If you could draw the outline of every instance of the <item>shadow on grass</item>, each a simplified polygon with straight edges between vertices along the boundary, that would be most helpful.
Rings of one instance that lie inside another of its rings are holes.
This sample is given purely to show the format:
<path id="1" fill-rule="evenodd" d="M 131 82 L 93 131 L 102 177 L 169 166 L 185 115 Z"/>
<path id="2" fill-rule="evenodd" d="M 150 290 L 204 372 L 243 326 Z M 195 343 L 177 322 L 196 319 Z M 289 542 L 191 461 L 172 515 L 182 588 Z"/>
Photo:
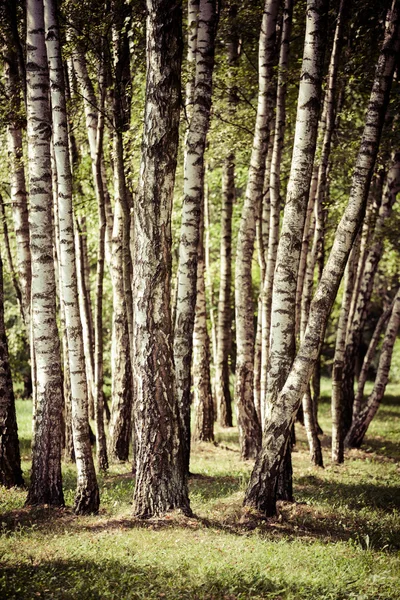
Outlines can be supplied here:
<path id="1" fill-rule="evenodd" d="M 73 560 L 55 560 L 30 565 L 25 563 L 19 564 L 18 568 L 5 566 L 0 577 L 0 596 L 5 599 L 25 599 L 38 598 L 71 600 L 102 599 L 145 599 L 216 600 L 258 597 L 280 599 L 280 594 L 289 591 L 289 587 L 278 586 L 264 575 L 261 567 L 258 573 L 247 574 L 239 570 L 234 573 L 222 570 L 208 571 L 207 577 L 199 578 L 192 574 L 186 564 L 181 571 L 178 564 L 175 569 L 133 564 L 135 557 L 133 552 L 122 561 L 108 560 L 100 562 Z"/>
<path id="2" fill-rule="evenodd" d="M 237 476 L 211 476 L 193 473 L 189 479 L 190 485 L 190 494 L 201 498 L 201 499 L 206 501 L 220 498 L 224 498 L 244 489 L 245 481 L 248 479 L 241 475 Z"/>
<path id="3" fill-rule="evenodd" d="M 400 486 L 396 485 L 381 485 L 373 483 L 367 483 L 353 484 L 338 482 L 332 482 L 321 479 L 314 475 L 307 475 L 296 479 L 296 485 L 303 500 L 314 500 L 318 502 L 327 502 L 334 507 L 338 505 L 345 506 L 351 510 L 372 509 L 377 509 L 389 513 L 400 509 Z"/>

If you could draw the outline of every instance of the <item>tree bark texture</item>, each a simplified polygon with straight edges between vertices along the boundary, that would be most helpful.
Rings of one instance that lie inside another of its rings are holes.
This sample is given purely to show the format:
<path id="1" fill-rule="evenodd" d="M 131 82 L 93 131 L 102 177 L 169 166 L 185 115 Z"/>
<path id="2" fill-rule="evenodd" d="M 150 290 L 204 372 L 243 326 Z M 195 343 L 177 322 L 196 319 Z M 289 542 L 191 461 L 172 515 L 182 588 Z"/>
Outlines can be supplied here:
<path id="1" fill-rule="evenodd" d="M 7 487 L 20 486 L 24 484 L 21 467 L 18 433 L 12 380 L 9 359 L 7 339 L 4 320 L 3 266 L 0 255 L 0 485 Z"/>
<path id="2" fill-rule="evenodd" d="M 190 446 L 190 403 L 191 367 L 197 281 L 197 258 L 199 239 L 199 227 L 201 207 L 204 190 L 204 154 L 210 117 L 212 88 L 212 78 L 214 63 L 214 49 L 217 20 L 215 0 L 200 0 L 197 35 L 195 83 L 193 97 L 193 107 L 186 139 L 184 170 L 184 195 L 179 253 L 177 301 L 174 334 L 174 354 L 176 373 L 176 384 L 178 395 L 184 452 L 187 470 L 189 470 Z"/>
<path id="3" fill-rule="evenodd" d="M 216 346 L 217 346 L 215 366 L 215 391 L 218 423 L 223 427 L 232 427 L 232 399 L 230 391 L 230 367 L 229 363 L 232 341 L 232 246 L 232 221 L 233 207 L 235 200 L 235 155 L 230 149 L 223 161 L 222 170 L 222 196 L 221 219 L 220 264 L 220 281 L 218 303 L 217 338 Z M 236 22 L 237 6 L 231 6 L 228 13 L 229 25 L 228 51 L 229 81 L 228 110 L 231 118 L 235 115 L 237 100 L 237 96 L 235 88 L 235 68 L 238 62 L 239 54 L 238 50 L 239 38 Z"/>
<path id="4" fill-rule="evenodd" d="M 257 415 L 254 402 L 254 307 L 252 277 L 252 262 L 256 230 L 256 222 L 260 209 L 263 191 L 266 159 L 270 127 L 273 114 L 275 96 L 274 92 L 273 71 L 275 55 L 276 28 L 279 0 L 266 0 L 259 39 L 259 86 L 257 111 L 254 136 L 245 197 L 240 224 L 237 245 L 235 277 L 235 298 L 236 340 L 237 350 L 235 392 L 241 457 L 245 459 L 255 458 L 261 444 L 261 428 Z"/>
<path id="5" fill-rule="evenodd" d="M 171 312 L 171 213 L 178 145 L 179 127 L 181 56 L 181 5 L 177 1 L 172 9 L 169 0 L 147 0 L 147 70 L 146 97 L 139 193 L 134 208 L 134 275 L 133 288 L 135 312 L 134 316 L 135 376 L 136 480 L 134 498 L 134 514 L 141 518 L 162 514 L 171 509 L 179 509 L 190 515 L 187 484 L 187 465 L 185 461 L 185 447 L 180 431 L 179 406 L 174 377 Z"/>
<path id="6" fill-rule="evenodd" d="M 332 463 L 342 463 L 344 459 L 344 439 L 343 406 L 342 381 L 345 353 L 346 333 L 348 326 L 349 313 L 356 275 L 356 271 L 359 254 L 359 237 L 354 244 L 346 268 L 344 280 L 343 298 L 338 322 L 332 376 L 332 400 L 331 404 L 332 424 Z"/>
<path id="7" fill-rule="evenodd" d="M 30 208 L 29 221 L 32 264 L 31 324 L 32 330 L 32 341 L 31 354 L 34 358 L 33 379 L 35 405 L 32 456 L 32 472 L 27 504 L 32 505 L 41 504 L 60 505 L 64 504 L 61 476 L 62 404 L 63 400 L 59 337 L 56 320 L 56 289 L 54 268 L 51 209 L 52 205 L 52 184 L 50 147 L 51 131 L 51 119 L 48 99 L 49 89 L 49 77 L 45 44 L 43 4 L 35 0 L 27 0 L 27 120 Z"/>
<path id="8" fill-rule="evenodd" d="M 210 353 L 210 341 L 207 328 L 207 316 L 205 286 L 205 261 L 204 238 L 204 212 L 200 221 L 200 231 L 197 270 L 197 286 L 195 319 L 193 337 L 193 395 L 194 415 L 195 419 L 192 437 L 194 441 L 207 441 L 209 442 L 214 440 L 214 408 L 211 384 L 210 367 L 211 358 Z"/>
<path id="9" fill-rule="evenodd" d="M 375 78 L 367 112 L 364 130 L 352 180 L 349 202 L 337 230 L 332 249 L 311 306 L 309 321 L 305 335 L 289 374 L 276 402 L 272 407 L 263 438 L 263 445 L 256 461 L 245 497 L 245 505 L 251 506 L 268 515 L 274 514 L 276 510 L 275 494 L 277 478 L 280 466 L 301 399 L 306 390 L 314 368 L 324 336 L 325 328 L 353 242 L 362 221 L 373 171 L 379 146 L 393 75 L 399 49 L 399 3 L 394 1 L 386 23 L 384 43 L 377 64 Z"/>
<path id="10" fill-rule="evenodd" d="M 281 200 L 280 189 L 280 179 L 281 163 L 283 151 L 286 120 L 286 97 L 289 56 L 289 45 L 292 26 L 293 0 L 286 0 L 284 6 L 282 32 L 278 70 L 277 94 L 274 139 L 271 164 L 269 192 L 270 192 L 270 217 L 266 271 L 263 284 L 262 307 L 262 337 L 261 360 L 261 379 L 260 383 L 261 397 L 261 426 L 264 427 L 265 413 L 265 401 L 267 386 L 268 360 L 270 339 L 271 313 L 273 281 L 279 237 L 280 211 Z"/>
<path id="11" fill-rule="evenodd" d="M 62 300 L 64 309 L 68 351 L 68 358 L 71 388 L 71 406 L 72 428 L 77 474 L 77 486 L 74 507 L 76 514 L 97 512 L 99 505 L 99 494 L 89 436 L 88 394 L 81 318 L 80 316 L 76 267 L 74 229 L 72 198 L 72 176 L 69 155 L 67 114 L 66 110 L 64 77 L 56 3 L 52 0 L 47 0 L 45 6 L 46 45 L 49 65 L 53 128 L 54 157 L 57 175 L 58 197 L 58 218 L 60 242 L 59 268 L 62 287 Z"/>

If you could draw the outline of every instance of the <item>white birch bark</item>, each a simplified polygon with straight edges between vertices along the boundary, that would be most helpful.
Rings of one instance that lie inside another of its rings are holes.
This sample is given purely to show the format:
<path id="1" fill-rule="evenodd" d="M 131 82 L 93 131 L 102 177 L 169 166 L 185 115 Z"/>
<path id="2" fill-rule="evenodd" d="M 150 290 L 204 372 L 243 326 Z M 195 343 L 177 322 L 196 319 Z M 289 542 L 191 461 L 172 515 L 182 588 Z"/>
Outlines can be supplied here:
<path id="1" fill-rule="evenodd" d="M 323 0 L 310 0 L 307 4 L 307 18 L 302 69 L 300 79 L 296 125 L 292 161 L 281 233 L 278 247 L 273 289 L 271 316 L 271 329 L 266 410 L 267 416 L 284 384 L 292 363 L 295 351 L 295 318 L 296 288 L 301 249 L 311 181 L 317 137 L 324 50 L 324 40 L 327 3 Z"/>
<path id="2" fill-rule="evenodd" d="M 353 176 L 349 202 L 337 230 L 331 252 L 312 303 L 306 333 L 285 383 L 275 403 L 271 408 L 263 439 L 263 445 L 256 461 L 245 497 L 245 505 L 253 507 L 268 515 L 274 514 L 276 510 L 276 486 L 280 468 L 290 436 L 291 431 L 301 399 L 305 392 L 314 368 L 324 336 L 326 323 L 332 307 L 348 257 L 363 216 L 382 131 L 396 60 L 400 45 L 399 16 L 399 1 L 394 1 L 388 15 L 382 49 L 377 65 L 375 79 L 366 116 L 366 121 Z"/>
<path id="3" fill-rule="evenodd" d="M 273 282 L 279 237 L 280 209 L 281 200 L 280 193 L 280 176 L 286 120 L 286 98 L 290 41 L 292 25 L 293 0 L 285 0 L 278 71 L 277 94 L 274 139 L 270 176 L 270 222 L 269 227 L 268 250 L 266 264 L 266 271 L 263 284 L 262 307 L 261 376 L 260 386 L 261 390 L 261 425 L 263 429 L 265 418 L 265 401 L 267 386 L 268 361 L 270 337 L 272 294 Z"/>
<path id="4" fill-rule="evenodd" d="M 134 295 L 135 395 L 135 426 L 137 439 L 136 470 L 136 484 L 134 498 L 134 515 L 144 518 L 160 514 L 177 508 L 190 515 L 187 485 L 187 466 L 185 462 L 183 441 L 180 432 L 179 404 L 175 386 L 174 374 L 171 313 L 171 220 L 173 193 L 178 148 L 181 62 L 181 12 L 179 2 L 172 8 L 169 0 L 147 0 L 147 69 L 146 98 L 139 191 L 134 207 L 134 274 L 133 291 Z"/>
<path id="5" fill-rule="evenodd" d="M 60 245 L 59 267 L 62 286 L 62 300 L 64 307 L 71 389 L 72 427 L 77 473 L 77 486 L 74 509 L 77 514 L 97 512 L 99 505 L 99 494 L 90 443 L 89 432 L 88 399 L 82 327 L 79 309 L 78 288 L 76 271 L 74 229 L 72 199 L 72 176 L 69 157 L 67 114 L 66 110 L 64 76 L 55 1 L 46 0 L 45 11 L 46 44 L 49 65 L 53 128 L 54 155 L 57 174 L 58 194 L 58 210 Z"/>
<path id="6" fill-rule="evenodd" d="M 245 459 L 254 458 L 259 450 L 261 439 L 261 428 L 254 405 L 254 314 L 252 276 L 251 270 L 256 230 L 256 221 L 260 208 L 263 190 L 266 158 L 270 125 L 273 114 L 274 100 L 273 69 L 275 57 L 276 24 L 279 4 L 278 0 L 266 0 L 263 15 L 259 43 L 259 86 L 256 122 L 245 197 L 238 236 L 235 275 L 235 305 L 237 354 L 236 369 L 235 396 L 237 411 L 241 457 Z"/>
<path id="7" fill-rule="evenodd" d="M 204 182 L 204 154 L 210 116 L 212 84 L 212 76 L 214 64 L 214 46 L 216 30 L 215 0 L 200 0 L 197 35 L 195 82 L 192 113 L 186 139 L 184 174 L 184 195 L 179 253 L 177 300 L 174 334 L 174 355 L 176 371 L 176 382 L 179 402 L 181 423 L 186 465 L 189 470 L 190 440 L 190 398 L 191 366 L 197 279 L 197 256 L 199 240 L 199 224 Z"/>
<path id="8" fill-rule="evenodd" d="M 61 451 L 62 383 L 59 339 L 56 320 L 56 289 L 53 256 L 51 208 L 52 204 L 52 185 L 50 152 L 51 120 L 48 100 L 49 84 L 44 28 L 43 3 L 37 0 L 27 0 L 27 121 L 30 206 L 29 220 L 32 267 L 31 323 L 32 337 L 31 355 L 34 348 L 35 363 L 32 375 L 34 390 L 35 407 L 32 458 L 32 475 L 27 501 L 28 505 L 43 504 L 64 505 L 61 477 Z"/>

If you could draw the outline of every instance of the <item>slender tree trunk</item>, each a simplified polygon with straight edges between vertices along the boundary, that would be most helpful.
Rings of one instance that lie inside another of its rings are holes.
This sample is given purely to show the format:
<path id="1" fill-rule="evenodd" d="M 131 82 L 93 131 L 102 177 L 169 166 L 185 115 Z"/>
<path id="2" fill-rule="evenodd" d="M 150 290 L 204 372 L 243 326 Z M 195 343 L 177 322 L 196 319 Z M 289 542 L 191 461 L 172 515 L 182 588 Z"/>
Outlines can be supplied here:
<path id="1" fill-rule="evenodd" d="M 89 436 L 88 395 L 86 376 L 82 327 L 79 308 L 78 287 L 76 271 L 74 229 L 72 199 L 72 176 L 69 158 L 68 135 L 68 126 L 66 109 L 64 75 L 55 1 L 47 0 L 45 10 L 46 43 L 50 72 L 50 86 L 52 107 L 54 151 L 58 188 L 58 209 L 60 244 L 59 268 L 62 285 L 62 297 L 64 308 L 68 350 L 68 360 L 70 373 L 72 408 L 72 427 L 77 473 L 77 486 L 74 509 L 77 514 L 97 512 L 99 505 L 99 494 Z"/>
<path id="2" fill-rule="evenodd" d="M 94 419 L 94 375 L 93 336 L 90 294 L 90 290 L 87 286 L 87 281 L 85 263 L 85 251 L 84 234 L 77 219 L 75 222 L 75 240 L 76 260 L 77 278 L 79 298 L 79 305 L 83 336 L 86 376 L 88 392 L 88 403 L 89 417 Z"/>
<path id="3" fill-rule="evenodd" d="M 99 223 L 98 227 L 99 233 L 98 239 L 95 306 L 94 337 L 94 403 L 97 439 L 97 460 L 99 469 L 103 471 L 108 469 L 108 461 L 107 448 L 104 424 L 104 393 L 103 389 L 104 381 L 103 356 L 103 298 L 105 258 L 106 217 L 104 197 L 103 182 L 101 172 L 101 162 L 104 127 L 104 101 L 105 97 L 104 74 L 104 65 L 101 70 L 99 85 L 100 97 L 100 109 L 98 115 L 95 161 L 96 184 L 95 188 L 97 193 Z"/>
<path id="4" fill-rule="evenodd" d="M 174 354 L 176 373 L 176 379 L 186 468 L 189 470 L 190 451 L 190 400 L 191 366 L 197 279 L 197 256 L 199 240 L 199 222 L 204 186 L 204 154 L 210 116 L 212 84 L 212 76 L 214 64 L 214 48 L 217 19 L 214 0 L 200 0 L 198 23 L 196 57 L 196 72 L 192 114 L 186 139 L 184 174 L 184 195 L 179 253 L 177 303 L 174 333 Z"/>
<path id="5" fill-rule="evenodd" d="M 338 323 L 332 377 L 332 401 L 331 405 L 332 417 L 332 463 L 342 463 L 344 459 L 344 435 L 342 381 L 344 365 L 346 334 L 352 296 L 356 274 L 356 270 L 359 253 L 359 237 L 355 243 L 351 252 L 346 268 L 344 282 L 343 298 Z"/>
<path id="6" fill-rule="evenodd" d="M 386 331 L 373 390 L 364 409 L 357 415 L 347 435 L 345 442 L 346 446 L 351 447 L 360 447 L 370 424 L 378 409 L 382 401 L 388 380 L 393 350 L 400 324 L 400 287 L 395 298 L 393 307 Z"/>
<path id="7" fill-rule="evenodd" d="M 205 261 L 204 238 L 204 212 L 200 221 L 200 228 L 199 245 L 197 267 L 197 287 L 195 319 L 193 337 L 193 399 L 195 419 L 193 433 L 192 437 L 194 441 L 214 441 L 214 436 L 213 428 L 214 424 L 214 409 L 211 385 L 210 368 L 210 341 L 207 328 L 207 319 L 205 285 Z"/>
<path id="8" fill-rule="evenodd" d="M 290 176 L 289 180 L 282 228 L 277 253 L 273 290 L 271 313 L 271 331 L 266 406 L 266 414 L 268 420 L 289 372 L 295 355 L 296 312 L 292 308 L 296 306 L 296 296 L 299 265 L 305 224 L 312 197 L 309 193 L 313 172 L 314 155 L 316 147 L 323 65 L 325 28 L 327 5 L 325 0 L 312 0 L 307 3 L 307 18 L 302 71 L 300 78 L 300 83 L 295 135 Z M 285 448 L 285 462 L 290 463 L 290 445 Z M 282 475 L 290 473 L 289 463 L 282 471 Z"/>
<path id="9" fill-rule="evenodd" d="M 28 196 L 26 188 L 25 173 L 23 155 L 22 126 L 20 113 L 21 109 L 21 99 L 20 95 L 21 83 L 21 78 L 18 72 L 18 54 L 10 34 L 9 44 L 5 51 L 5 85 L 11 108 L 8 119 L 7 136 L 10 171 L 10 189 L 11 203 L 16 241 L 16 251 L 18 280 L 21 293 L 21 307 L 24 321 L 29 338 L 30 326 L 31 275 L 31 256 L 29 240 Z"/>
<path id="10" fill-rule="evenodd" d="M 272 292 L 279 236 L 280 210 L 281 199 L 280 194 L 280 175 L 286 120 L 286 96 L 288 72 L 289 46 L 292 24 L 293 0 L 286 0 L 284 7 L 280 53 L 279 60 L 274 141 L 271 164 L 270 179 L 270 219 L 266 271 L 263 286 L 262 346 L 261 355 L 261 423 L 263 429 L 265 418 L 265 402 L 267 387 L 268 362 L 270 338 L 271 319 Z"/>
<path id="11" fill-rule="evenodd" d="M 230 150 L 224 159 L 222 169 L 222 198 L 221 221 L 220 262 L 220 280 L 218 304 L 217 341 L 217 351 L 215 365 L 215 389 L 218 423 L 223 427 L 232 427 L 232 400 L 230 390 L 230 367 L 229 362 L 232 339 L 232 289 L 232 221 L 233 207 L 235 200 L 235 154 Z M 233 5 L 229 10 L 229 36 L 228 43 L 229 87 L 228 108 L 229 114 L 233 117 L 236 111 L 237 97 L 235 85 L 235 68 L 239 59 L 238 46 L 239 41 L 236 22 L 237 6 Z"/>
<path id="12" fill-rule="evenodd" d="M 22 474 L 18 436 L 18 430 L 16 417 L 15 404 L 9 359 L 8 348 L 4 319 L 3 267 L 0 255 L 0 485 L 8 487 L 19 486 L 24 486 Z"/>
<path id="13" fill-rule="evenodd" d="M 61 476 L 62 405 L 63 399 L 59 339 L 56 320 L 56 291 L 53 256 L 51 208 L 52 204 L 50 145 L 51 131 L 51 120 L 48 100 L 49 80 L 45 43 L 43 5 L 35 0 L 27 0 L 27 112 L 30 207 L 29 223 L 32 264 L 32 297 L 31 304 L 32 350 L 35 358 L 33 371 L 34 401 L 35 410 L 32 455 L 32 472 L 27 501 L 28 505 L 44 504 L 59 505 L 64 504 Z"/>
<path id="14" fill-rule="evenodd" d="M 368 371 L 375 354 L 383 329 L 391 315 L 393 308 L 393 302 L 391 305 L 383 311 L 376 325 L 366 354 L 364 358 L 360 374 L 358 380 L 357 393 L 354 402 L 353 410 L 354 420 L 358 417 L 363 403 L 365 383 L 367 382 Z"/>
<path id="15" fill-rule="evenodd" d="M 271 408 L 263 439 L 263 444 L 251 476 L 244 503 L 268 515 L 273 515 L 276 511 L 276 486 L 281 463 L 288 443 L 297 411 L 312 374 L 324 336 L 326 323 L 332 307 L 349 254 L 364 214 L 370 184 L 378 150 L 399 46 L 399 4 L 396 0 L 389 11 L 382 50 L 377 65 L 375 79 L 367 112 L 364 131 L 353 175 L 352 186 L 348 205 L 340 222 L 335 237 L 333 247 L 312 303 L 306 333 L 289 374 L 276 402 Z"/>
<path id="16" fill-rule="evenodd" d="M 134 498 L 134 514 L 142 519 L 180 508 L 185 514 L 190 514 L 187 485 L 187 465 L 185 461 L 185 447 L 180 432 L 179 406 L 174 379 L 170 289 L 171 271 L 171 215 L 179 133 L 180 82 L 182 49 L 181 42 L 181 5 L 177 2 L 172 9 L 169 0 L 148 0 L 147 33 L 147 76 L 144 127 L 138 200 L 134 204 L 134 279 L 133 286 L 135 311 L 134 326 L 135 363 L 134 368 L 136 396 L 135 424 L 137 437 L 136 484 Z"/>
<path id="17" fill-rule="evenodd" d="M 243 459 L 254 458 L 259 450 L 261 441 L 261 428 L 254 405 L 254 316 L 252 276 L 252 262 L 256 229 L 256 220 L 260 207 L 262 198 L 269 130 L 274 108 L 273 70 L 275 57 L 276 24 L 279 4 L 278 0 L 266 0 L 262 21 L 259 42 L 259 87 L 257 112 L 253 144 L 246 191 L 237 244 L 235 283 L 236 340 L 237 350 L 235 392 L 238 420 L 240 452 Z"/>

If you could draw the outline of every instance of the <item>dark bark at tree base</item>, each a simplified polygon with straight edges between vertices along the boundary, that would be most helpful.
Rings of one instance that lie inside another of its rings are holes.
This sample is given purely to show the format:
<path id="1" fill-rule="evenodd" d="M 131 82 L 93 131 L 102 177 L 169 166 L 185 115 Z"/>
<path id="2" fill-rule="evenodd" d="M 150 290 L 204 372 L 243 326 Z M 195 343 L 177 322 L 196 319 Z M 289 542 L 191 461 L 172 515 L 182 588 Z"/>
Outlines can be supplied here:
<path id="1" fill-rule="evenodd" d="M 99 509 L 100 502 L 99 489 L 96 482 L 93 482 L 91 489 L 87 485 L 83 488 L 77 487 L 74 503 L 74 512 L 79 515 L 93 514 L 97 514 Z"/>

